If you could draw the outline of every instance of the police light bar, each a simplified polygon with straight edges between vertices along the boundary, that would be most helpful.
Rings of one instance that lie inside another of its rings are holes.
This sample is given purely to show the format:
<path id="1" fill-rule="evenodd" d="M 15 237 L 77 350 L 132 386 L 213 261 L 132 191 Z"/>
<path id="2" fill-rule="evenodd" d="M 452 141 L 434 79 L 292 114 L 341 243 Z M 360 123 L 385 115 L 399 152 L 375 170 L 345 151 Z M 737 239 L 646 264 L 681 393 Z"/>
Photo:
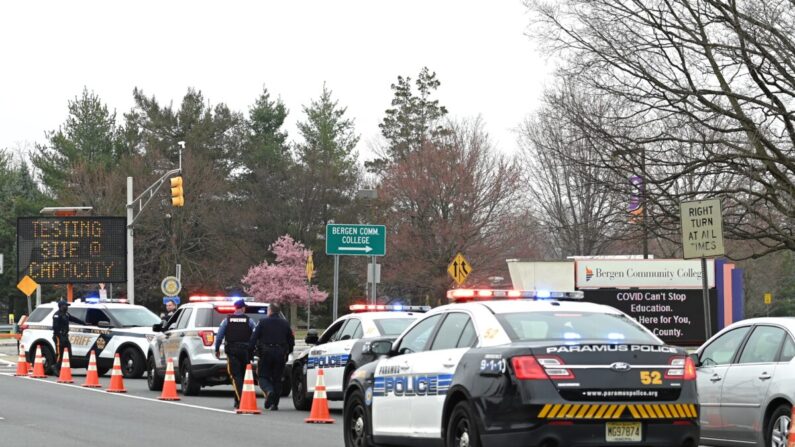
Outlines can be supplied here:
<path id="1" fill-rule="evenodd" d="M 447 298 L 454 302 L 479 301 L 487 301 L 503 299 L 551 299 L 555 300 L 584 299 L 584 293 L 580 291 L 564 292 L 545 290 L 506 290 L 484 289 L 452 289 L 447 291 Z"/>
<path id="2" fill-rule="evenodd" d="M 189 297 L 189 302 L 233 302 L 242 299 L 246 301 L 250 301 L 252 297 L 228 296 L 220 296 L 198 295 L 193 295 Z"/>
<path id="3" fill-rule="evenodd" d="M 384 311 L 407 312 L 426 312 L 430 310 L 430 306 L 416 306 L 394 305 L 384 305 L 362 304 L 354 304 L 349 307 L 350 312 L 371 312 Z"/>
<path id="4" fill-rule="evenodd" d="M 85 299 L 85 303 L 89 304 L 112 303 L 124 304 L 128 304 L 130 302 L 126 298 L 122 298 L 118 299 L 114 298 L 110 299 L 106 298 L 102 299 L 98 298 L 90 297 Z M 79 300 L 75 300 L 75 302 L 82 302 Z"/>

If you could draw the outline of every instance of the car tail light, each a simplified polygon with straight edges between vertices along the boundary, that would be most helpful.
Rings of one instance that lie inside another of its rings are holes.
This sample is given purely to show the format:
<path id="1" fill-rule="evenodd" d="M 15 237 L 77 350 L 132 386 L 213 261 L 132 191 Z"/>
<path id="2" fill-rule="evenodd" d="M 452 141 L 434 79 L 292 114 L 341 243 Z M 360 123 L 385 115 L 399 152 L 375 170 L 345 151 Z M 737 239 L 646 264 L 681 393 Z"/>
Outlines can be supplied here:
<path id="1" fill-rule="evenodd" d="M 29 328 L 28 324 L 23 324 L 21 325 L 20 326 L 20 330 L 23 331 Z"/>
<path id="2" fill-rule="evenodd" d="M 547 379 L 548 377 L 543 368 L 534 356 L 520 356 L 512 358 L 512 365 L 517 379 L 522 380 L 540 380 Z"/>
<path id="3" fill-rule="evenodd" d="M 538 361 L 543 367 L 548 377 L 554 380 L 568 380 L 576 378 L 571 370 L 563 367 L 565 364 L 558 356 L 545 356 L 543 357 L 538 357 Z"/>
<path id="4" fill-rule="evenodd" d="M 205 346 L 212 346 L 214 343 L 215 339 L 215 335 L 213 331 L 201 331 L 200 330 L 199 335 L 201 338 L 204 345 Z"/>
<path id="5" fill-rule="evenodd" d="M 665 378 L 675 380 L 679 379 L 687 381 L 691 381 L 696 380 L 696 367 L 691 357 L 672 357 L 669 361 L 669 365 L 673 368 L 667 370 L 665 374 Z"/>

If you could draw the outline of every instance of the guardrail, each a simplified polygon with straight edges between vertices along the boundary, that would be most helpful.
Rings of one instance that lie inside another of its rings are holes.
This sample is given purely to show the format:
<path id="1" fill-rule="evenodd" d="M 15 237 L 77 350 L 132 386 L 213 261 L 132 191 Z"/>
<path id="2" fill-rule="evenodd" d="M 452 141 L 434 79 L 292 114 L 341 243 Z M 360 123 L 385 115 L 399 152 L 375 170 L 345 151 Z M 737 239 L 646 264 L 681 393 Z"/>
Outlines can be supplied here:
<path id="1" fill-rule="evenodd" d="M 0 332 L 11 332 L 13 326 L 9 324 L 5 324 L 7 325 L 0 325 Z"/>

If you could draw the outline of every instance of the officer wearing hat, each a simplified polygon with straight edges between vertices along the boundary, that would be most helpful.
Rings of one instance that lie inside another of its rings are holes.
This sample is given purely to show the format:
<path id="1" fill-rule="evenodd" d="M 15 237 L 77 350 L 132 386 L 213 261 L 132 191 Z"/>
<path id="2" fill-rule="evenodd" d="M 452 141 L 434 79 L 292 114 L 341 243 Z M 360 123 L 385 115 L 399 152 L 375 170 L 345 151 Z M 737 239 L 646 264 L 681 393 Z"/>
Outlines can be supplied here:
<path id="1" fill-rule="evenodd" d="M 58 303 L 58 310 L 53 316 L 53 321 L 52 325 L 53 333 L 53 339 L 56 349 L 56 364 L 52 366 L 57 376 L 59 373 L 63 357 L 63 353 L 67 348 L 71 353 L 71 345 L 68 338 L 69 330 L 69 321 L 71 316 L 68 312 L 69 303 L 62 299 Z"/>
<path id="2" fill-rule="evenodd" d="M 220 344 L 225 341 L 225 351 L 227 358 L 227 369 L 233 384 L 235 395 L 234 407 L 238 408 L 242 391 L 245 370 L 250 361 L 248 342 L 255 327 L 254 321 L 245 314 L 245 302 L 242 298 L 234 302 L 235 312 L 224 319 L 219 327 L 215 345 L 215 357 L 220 359 Z"/>
<path id="3" fill-rule="evenodd" d="M 288 321 L 282 317 L 279 306 L 272 302 L 268 308 L 268 316 L 260 320 L 256 327 L 249 343 L 249 349 L 253 352 L 256 347 L 258 351 L 259 359 L 258 368 L 259 384 L 265 395 L 265 410 L 277 411 L 281 393 L 281 385 L 283 372 L 289 353 L 293 351 L 295 342 L 294 335 Z"/>

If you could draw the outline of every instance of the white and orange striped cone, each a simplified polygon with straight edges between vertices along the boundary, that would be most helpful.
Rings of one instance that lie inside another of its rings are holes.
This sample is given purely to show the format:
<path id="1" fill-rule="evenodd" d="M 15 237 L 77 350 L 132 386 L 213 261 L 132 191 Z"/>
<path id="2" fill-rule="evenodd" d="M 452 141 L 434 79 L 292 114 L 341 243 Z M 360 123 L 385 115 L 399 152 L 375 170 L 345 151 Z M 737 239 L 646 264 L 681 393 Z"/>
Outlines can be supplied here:
<path id="1" fill-rule="evenodd" d="M 35 378 L 46 378 L 46 375 L 44 367 L 44 360 L 41 353 L 41 348 L 39 344 L 36 350 L 36 354 L 34 360 L 33 372 L 30 377 Z"/>
<path id="2" fill-rule="evenodd" d="M 64 349 L 63 356 L 59 377 L 57 381 L 59 383 L 74 383 L 70 364 L 69 355 L 69 349 Z"/>
<path id="3" fill-rule="evenodd" d="M 246 370 L 243 383 L 242 392 L 238 408 L 235 413 L 242 414 L 261 414 L 261 411 L 258 407 L 254 383 L 252 366 L 248 363 Z"/>
<path id="4" fill-rule="evenodd" d="M 318 369 L 317 378 L 311 410 L 309 417 L 305 419 L 305 423 L 333 423 L 336 421 L 330 417 L 330 415 L 324 380 L 324 373 L 323 369 Z"/>
<path id="5" fill-rule="evenodd" d="M 793 407 L 791 411 L 791 418 L 789 427 L 789 431 L 787 435 L 787 447 L 795 447 L 795 407 Z"/>
<path id="6" fill-rule="evenodd" d="M 28 376 L 29 372 L 28 364 L 25 357 L 24 347 L 20 346 L 17 368 L 15 376 Z"/>
<path id="7" fill-rule="evenodd" d="M 101 384 L 99 382 L 97 369 L 95 352 L 92 350 L 90 353 L 90 357 L 88 366 L 86 374 L 86 381 L 80 386 L 91 388 L 101 388 Z"/>
<path id="8" fill-rule="evenodd" d="M 180 400 L 179 396 L 177 395 L 173 359 L 169 357 L 167 361 L 167 365 L 163 387 L 162 393 L 158 398 L 159 400 L 178 401 Z"/>
<path id="9" fill-rule="evenodd" d="M 110 385 L 108 389 L 106 389 L 107 392 L 120 393 L 126 393 L 126 390 L 124 386 L 120 362 L 120 355 L 116 352 L 114 359 L 112 370 Z"/>

